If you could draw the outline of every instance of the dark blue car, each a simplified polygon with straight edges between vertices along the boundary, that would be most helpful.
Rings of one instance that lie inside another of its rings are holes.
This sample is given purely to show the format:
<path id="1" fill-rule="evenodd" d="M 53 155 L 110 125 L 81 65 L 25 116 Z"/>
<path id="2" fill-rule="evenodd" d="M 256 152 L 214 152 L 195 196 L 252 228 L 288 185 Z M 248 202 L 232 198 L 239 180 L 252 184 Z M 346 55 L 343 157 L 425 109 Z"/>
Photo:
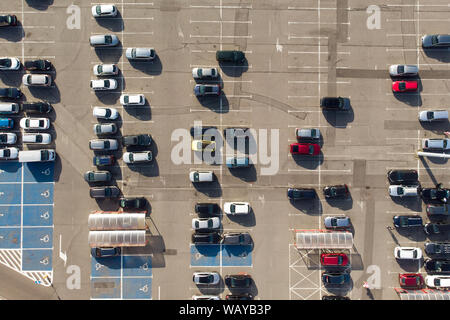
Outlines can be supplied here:
<path id="1" fill-rule="evenodd" d="M 350 281 L 350 274 L 348 273 L 337 273 L 325 272 L 323 273 L 322 274 L 322 279 L 324 284 L 327 285 L 333 285 L 337 286 L 340 285 L 344 285 Z"/>
<path id="2" fill-rule="evenodd" d="M 106 166 L 113 165 L 115 160 L 114 156 L 110 155 L 104 155 L 100 156 L 97 156 L 93 157 L 93 165 L 98 166 Z"/>
<path id="3" fill-rule="evenodd" d="M 417 227 L 421 227 L 423 224 L 422 218 L 418 215 L 404 215 L 402 216 L 394 216 L 393 219 L 394 226 L 397 228 L 406 228 Z"/>
<path id="4" fill-rule="evenodd" d="M 121 254 L 121 249 L 120 247 L 102 248 L 96 247 L 91 249 L 91 255 L 96 258 L 108 257 L 117 256 Z"/>
<path id="5" fill-rule="evenodd" d="M 296 201 L 294 200 L 299 200 L 314 199 L 316 196 L 316 192 L 314 189 L 308 188 L 288 188 L 287 193 L 287 197 L 291 200 Z"/>

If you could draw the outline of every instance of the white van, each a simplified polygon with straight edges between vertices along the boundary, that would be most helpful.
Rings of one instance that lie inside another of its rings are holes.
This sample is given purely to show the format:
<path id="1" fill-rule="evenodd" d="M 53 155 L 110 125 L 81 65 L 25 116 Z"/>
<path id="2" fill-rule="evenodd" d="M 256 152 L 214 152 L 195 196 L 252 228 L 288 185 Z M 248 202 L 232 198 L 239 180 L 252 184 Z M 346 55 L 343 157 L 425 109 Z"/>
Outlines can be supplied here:
<path id="1" fill-rule="evenodd" d="M 212 182 L 214 179 L 214 175 L 213 171 L 191 171 L 189 175 L 190 179 L 190 181 L 194 183 L 201 182 Z"/>
<path id="2" fill-rule="evenodd" d="M 20 111 L 20 107 L 18 103 L 0 103 L 0 114 L 15 114 L 19 112 Z"/>
<path id="3" fill-rule="evenodd" d="M 430 288 L 442 289 L 450 287 L 450 276 L 434 275 L 428 275 L 430 276 L 426 276 L 425 281 L 426 285 Z"/>
<path id="4" fill-rule="evenodd" d="M 19 151 L 19 155 L 18 158 L 19 162 L 39 162 L 50 161 L 54 161 L 56 156 L 56 153 L 54 149 L 43 149 L 39 150 L 35 150 Z"/>

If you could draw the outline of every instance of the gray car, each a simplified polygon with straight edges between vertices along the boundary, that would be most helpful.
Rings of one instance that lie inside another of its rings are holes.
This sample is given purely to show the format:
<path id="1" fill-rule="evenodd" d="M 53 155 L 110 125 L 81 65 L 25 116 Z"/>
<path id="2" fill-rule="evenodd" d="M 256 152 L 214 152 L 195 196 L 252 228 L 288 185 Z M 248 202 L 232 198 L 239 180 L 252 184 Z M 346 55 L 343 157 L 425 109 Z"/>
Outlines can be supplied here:
<path id="1" fill-rule="evenodd" d="M 112 176 L 110 172 L 108 171 L 87 171 L 84 175 L 84 179 L 88 182 L 106 182 L 111 180 L 112 178 Z"/>
<path id="2" fill-rule="evenodd" d="M 419 68 L 415 65 L 391 65 L 389 68 L 389 72 L 391 76 L 395 77 L 404 76 L 415 76 L 419 73 Z"/>
<path id="3" fill-rule="evenodd" d="M 450 35 L 442 34 L 436 34 L 434 35 L 424 35 L 422 38 L 422 47 L 425 48 L 439 48 L 450 47 Z"/>
<path id="4" fill-rule="evenodd" d="M 101 187 L 96 187 L 90 188 L 90 197 L 93 198 L 115 198 L 119 197 L 120 193 L 120 191 L 118 187 L 114 186 L 103 186 Z"/>
<path id="5" fill-rule="evenodd" d="M 223 234 L 223 237 L 222 244 L 233 245 L 249 245 L 253 242 L 252 241 L 250 234 L 246 232 L 234 233 L 236 232 L 231 232 Z"/>
<path id="6" fill-rule="evenodd" d="M 343 216 L 329 216 L 324 219 L 324 224 L 326 228 L 331 229 L 343 229 L 348 228 L 351 226 L 350 219 L 349 217 Z"/>
<path id="7" fill-rule="evenodd" d="M 154 60 L 156 56 L 156 51 L 152 48 L 127 48 L 126 51 L 126 57 L 130 60 Z"/>
<path id="8" fill-rule="evenodd" d="M 89 141 L 89 148 L 92 150 L 104 150 L 102 151 L 117 150 L 118 148 L 118 141 L 115 139 L 94 139 Z"/>

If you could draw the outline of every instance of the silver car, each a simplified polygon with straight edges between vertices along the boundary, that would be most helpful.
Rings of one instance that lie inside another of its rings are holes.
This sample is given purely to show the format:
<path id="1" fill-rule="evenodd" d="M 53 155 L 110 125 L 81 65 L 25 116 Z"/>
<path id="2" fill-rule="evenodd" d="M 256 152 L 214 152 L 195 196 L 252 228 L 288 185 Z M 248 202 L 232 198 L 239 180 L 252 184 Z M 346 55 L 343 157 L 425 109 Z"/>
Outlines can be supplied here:
<path id="1" fill-rule="evenodd" d="M 450 35 L 442 34 L 436 34 L 434 35 L 424 35 L 422 38 L 422 47 L 425 48 L 437 48 L 450 47 Z"/>
<path id="2" fill-rule="evenodd" d="M 422 142 L 422 148 L 424 149 L 428 149 L 441 150 L 441 151 L 450 149 L 450 139 L 423 139 Z"/>
<path id="3" fill-rule="evenodd" d="M 295 129 L 297 139 L 319 139 L 321 135 L 320 130 L 317 128 L 303 128 L 305 129 L 296 128 L 296 131 Z"/>
<path id="4" fill-rule="evenodd" d="M 433 121 L 443 121 L 448 120 L 448 111 L 446 110 L 424 110 L 426 111 L 421 111 L 419 114 L 419 121 L 426 121 L 430 122 Z"/>
<path id="5" fill-rule="evenodd" d="M 391 65 L 389 68 L 389 72 L 391 76 L 395 77 L 404 76 L 415 76 L 418 74 L 419 70 L 418 66 L 414 65 Z"/>
<path id="6" fill-rule="evenodd" d="M 89 148 L 92 150 L 101 150 L 105 151 L 116 150 L 118 149 L 118 141 L 115 139 L 94 139 L 89 141 Z"/>
<path id="7" fill-rule="evenodd" d="M 324 219 L 324 224 L 326 228 L 331 229 L 343 229 L 348 228 L 351 226 L 350 219 L 349 217 L 343 216 L 329 216 Z"/>
<path id="8" fill-rule="evenodd" d="M 98 135 L 109 134 L 113 134 L 117 132 L 117 128 L 116 124 L 112 123 L 102 123 L 100 124 L 94 124 L 93 127 L 94 133 Z"/>
<path id="9" fill-rule="evenodd" d="M 192 75 L 194 79 L 212 78 L 216 78 L 218 77 L 218 73 L 217 68 L 193 68 L 192 71 Z"/>
<path id="10" fill-rule="evenodd" d="M 154 60 L 156 56 L 156 52 L 155 52 L 154 48 L 127 48 L 126 53 L 126 57 L 130 60 Z"/>
<path id="11" fill-rule="evenodd" d="M 94 35 L 90 37 L 90 45 L 94 47 L 103 47 L 114 46 L 118 45 L 119 41 L 118 37 L 115 35 L 106 34 L 104 35 Z"/>

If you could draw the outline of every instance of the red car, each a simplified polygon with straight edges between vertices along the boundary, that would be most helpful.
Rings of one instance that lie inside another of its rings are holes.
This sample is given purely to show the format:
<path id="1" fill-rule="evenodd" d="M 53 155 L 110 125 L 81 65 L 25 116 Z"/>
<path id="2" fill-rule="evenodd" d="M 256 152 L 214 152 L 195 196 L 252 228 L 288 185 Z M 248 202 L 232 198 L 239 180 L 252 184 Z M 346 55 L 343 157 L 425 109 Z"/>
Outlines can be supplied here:
<path id="1" fill-rule="evenodd" d="M 318 144 L 308 143 L 292 143 L 290 146 L 290 153 L 294 155 L 318 155 L 320 152 L 320 147 Z"/>
<path id="2" fill-rule="evenodd" d="M 326 266 L 346 266 L 348 263 L 348 257 L 346 254 L 342 253 L 322 253 L 320 257 L 320 259 L 321 265 Z"/>
<path id="3" fill-rule="evenodd" d="M 402 92 L 413 91 L 417 91 L 418 87 L 418 82 L 416 81 L 395 81 L 394 83 L 393 81 L 392 88 L 393 92 Z"/>
<path id="4" fill-rule="evenodd" d="M 423 287 L 424 283 L 424 280 L 421 274 L 415 273 L 411 273 L 409 274 L 399 274 L 399 282 L 401 287 L 410 288 L 419 288 Z"/>

